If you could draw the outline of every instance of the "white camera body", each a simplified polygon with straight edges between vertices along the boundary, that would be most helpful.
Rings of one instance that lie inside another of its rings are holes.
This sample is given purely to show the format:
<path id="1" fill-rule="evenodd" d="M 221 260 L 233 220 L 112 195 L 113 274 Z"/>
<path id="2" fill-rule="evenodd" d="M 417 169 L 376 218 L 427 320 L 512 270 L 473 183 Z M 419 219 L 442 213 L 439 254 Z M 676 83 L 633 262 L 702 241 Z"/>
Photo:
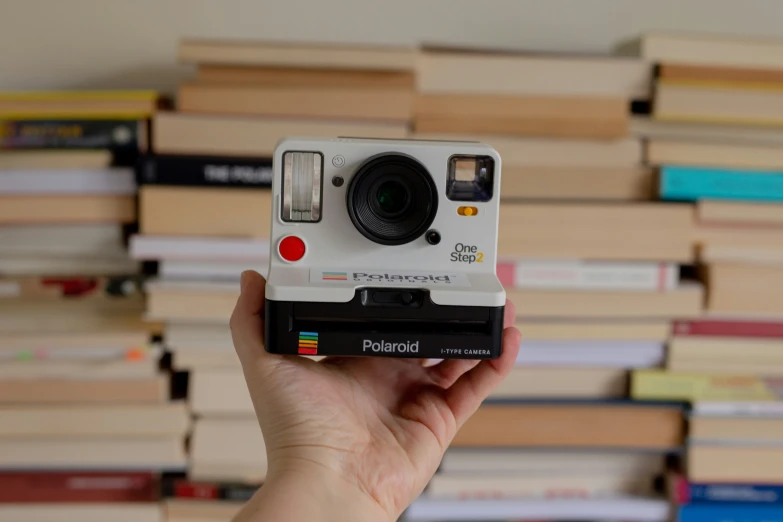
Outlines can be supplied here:
<path id="1" fill-rule="evenodd" d="M 371 355 L 442 358 L 493 358 L 499 356 L 505 293 L 496 273 L 501 158 L 495 150 L 482 143 L 406 140 L 287 138 L 278 143 L 273 160 L 271 249 L 266 294 L 266 347 L 270 352 L 296 354 Z"/>

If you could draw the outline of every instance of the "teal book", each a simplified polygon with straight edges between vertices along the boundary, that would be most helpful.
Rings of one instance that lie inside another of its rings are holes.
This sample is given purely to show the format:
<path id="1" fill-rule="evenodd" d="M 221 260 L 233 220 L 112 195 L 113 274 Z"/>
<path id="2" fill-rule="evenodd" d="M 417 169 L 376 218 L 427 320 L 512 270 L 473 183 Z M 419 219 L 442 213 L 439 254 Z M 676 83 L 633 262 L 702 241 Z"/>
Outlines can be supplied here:
<path id="1" fill-rule="evenodd" d="M 760 201 L 783 201 L 783 171 L 762 171 L 676 166 L 667 165 L 661 168 L 659 179 L 659 192 L 661 199 L 676 201 L 697 201 L 702 199 Z"/>

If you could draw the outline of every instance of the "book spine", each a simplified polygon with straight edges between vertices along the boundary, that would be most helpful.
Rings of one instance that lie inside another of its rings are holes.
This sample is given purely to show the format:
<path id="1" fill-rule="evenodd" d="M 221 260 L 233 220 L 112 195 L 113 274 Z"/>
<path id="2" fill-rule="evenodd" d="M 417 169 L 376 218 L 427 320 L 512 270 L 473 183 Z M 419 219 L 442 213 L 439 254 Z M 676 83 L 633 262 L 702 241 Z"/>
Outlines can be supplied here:
<path id="1" fill-rule="evenodd" d="M 767 505 L 746 505 L 738 504 L 694 503 L 681 506 L 677 518 L 678 522 L 783 522 L 783 507 Z"/>
<path id="2" fill-rule="evenodd" d="M 774 338 L 783 338 L 783 322 L 726 321 L 710 320 L 682 320 L 674 322 L 672 333 L 678 336 L 696 336 L 729 337 Z"/>
<path id="3" fill-rule="evenodd" d="M 152 473 L 123 472 L 111 473 L 47 472 L 36 473 L 16 472 L 0 473 L 0 503 L 76 502 L 153 502 L 158 500 L 158 477 Z"/>
<path id="4" fill-rule="evenodd" d="M 631 386 L 631 396 L 635 399 L 648 400 L 652 399 L 657 400 L 695 401 L 704 400 L 727 401 L 774 401 L 783 397 L 783 378 L 768 378 L 755 375 L 742 375 L 728 374 L 724 375 L 673 373 L 656 370 L 637 370 L 632 373 Z"/>
<path id="5" fill-rule="evenodd" d="M 136 120 L 60 120 L 54 121 L 38 120 L 0 120 L 0 149 L 60 148 L 83 149 L 139 149 L 145 139 L 144 123 Z"/>
<path id="6" fill-rule="evenodd" d="M 270 188 L 272 183 L 272 168 L 271 161 L 255 159 L 188 156 L 162 156 L 158 155 L 142 157 L 137 168 L 137 180 L 138 184 L 188 186 L 225 187 Z"/>
<path id="7" fill-rule="evenodd" d="M 595 290 L 667 291 L 676 287 L 678 280 L 678 268 L 676 264 L 662 263 L 586 263 L 521 261 L 516 263 L 514 267 L 510 286 L 517 288 Z"/>
<path id="8" fill-rule="evenodd" d="M 172 483 L 167 484 L 162 488 L 164 497 L 180 499 L 202 499 L 236 501 L 247 502 L 257 491 L 259 486 L 255 485 L 242 484 L 194 482 L 179 480 Z"/>
<path id="9" fill-rule="evenodd" d="M 711 417 L 769 417 L 774 418 L 783 417 L 783 404 L 777 401 L 759 402 L 750 401 L 746 402 L 710 401 L 704 402 L 695 402 L 692 406 L 691 412 L 692 416 Z"/>
<path id="10" fill-rule="evenodd" d="M 666 166 L 661 169 L 660 182 L 660 197 L 665 200 L 694 201 L 705 199 L 740 200 L 763 201 L 783 201 L 783 172 L 746 171 L 690 167 Z"/>
<path id="11" fill-rule="evenodd" d="M 783 485 L 725 484 L 689 484 L 689 495 L 691 503 L 703 503 L 707 502 L 718 503 L 740 503 L 763 504 L 783 504 Z"/>
<path id="12" fill-rule="evenodd" d="M 114 298 L 141 296 L 143 289 L 143 280 L 142 276 L 110 277 L 32 277 L 0 279 L 0 298 L 28 298 L 60 300 L 65 299 L 116 299 Z"/>

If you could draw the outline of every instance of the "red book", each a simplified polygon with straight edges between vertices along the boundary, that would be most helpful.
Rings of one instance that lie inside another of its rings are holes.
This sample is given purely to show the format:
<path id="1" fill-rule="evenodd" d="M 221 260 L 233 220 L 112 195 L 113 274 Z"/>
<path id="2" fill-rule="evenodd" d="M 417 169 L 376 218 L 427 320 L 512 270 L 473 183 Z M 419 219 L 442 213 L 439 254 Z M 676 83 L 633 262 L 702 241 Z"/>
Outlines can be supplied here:
<path id="1" fill-rule="evenodd" d="M 101 503 L 112 502 L 148 502 L 157 501 L 159 497 L 159 480 L 157 474 L 146 472 L 77 472 L 0 472 L 0 503 L 33 503 L 52 502 L 65 503 L 69 502 L 84 503 L 97 502 Z"/>
<path id="2" fill-rule="evenodd" d="M 753 321 L 710 319 L 700 319 L 698 320 L 686 320 L 676 321 L 673 325 L 673 334 L 680 336 L 706 336 L 729 337 L 774 338 L 783 338 L 783 321 Z"/>

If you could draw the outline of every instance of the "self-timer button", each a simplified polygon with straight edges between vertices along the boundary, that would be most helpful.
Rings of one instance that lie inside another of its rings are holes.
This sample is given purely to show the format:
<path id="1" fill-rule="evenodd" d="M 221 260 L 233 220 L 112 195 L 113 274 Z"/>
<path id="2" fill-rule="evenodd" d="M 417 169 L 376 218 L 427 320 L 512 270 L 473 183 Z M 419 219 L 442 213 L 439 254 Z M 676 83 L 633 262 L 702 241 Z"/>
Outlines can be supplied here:
<path id="1" fill-rule="evenodd" d="M 298 261 L 304 257 L 306 250 L 305 242 L 300 238 L 296 236 L 287 236 L 280 241 L 278 245 L 278 252 L 283 259 L 290 262 L 294 262 Z"/>

